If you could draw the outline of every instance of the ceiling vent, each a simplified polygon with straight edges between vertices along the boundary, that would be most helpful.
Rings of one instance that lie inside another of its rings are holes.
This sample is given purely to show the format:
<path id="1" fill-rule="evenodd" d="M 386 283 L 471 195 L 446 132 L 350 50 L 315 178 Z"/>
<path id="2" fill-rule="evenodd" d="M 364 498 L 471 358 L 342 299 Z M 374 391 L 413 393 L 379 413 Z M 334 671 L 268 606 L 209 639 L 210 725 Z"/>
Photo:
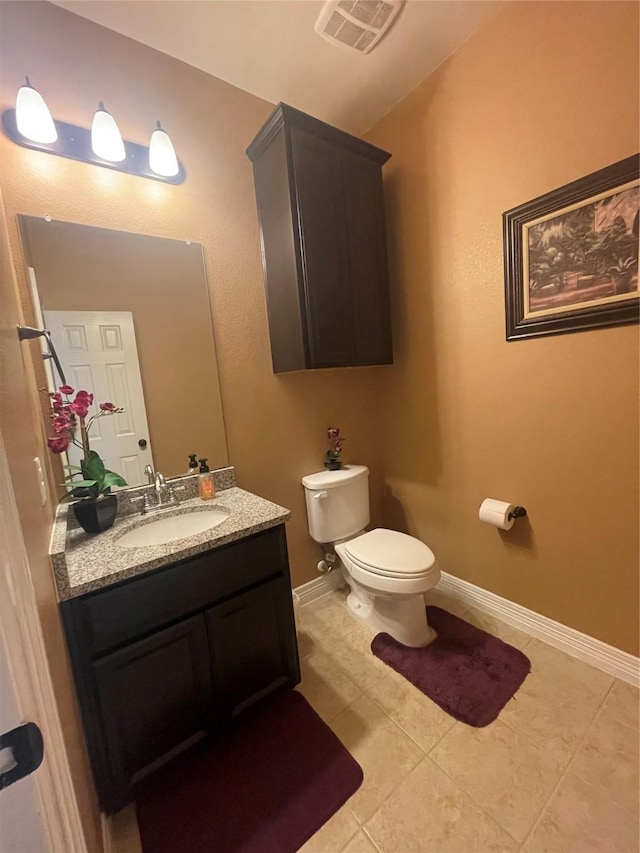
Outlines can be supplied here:
<path id="1" fill-rule="evenodd" d="M 324 38 L 335 44 L 356 50 L 362 53 L 369 53 L 377 44 L 391 26 L 401 9 L 404 0 L 327 0 L 315 25 L 315 31 Z"/>

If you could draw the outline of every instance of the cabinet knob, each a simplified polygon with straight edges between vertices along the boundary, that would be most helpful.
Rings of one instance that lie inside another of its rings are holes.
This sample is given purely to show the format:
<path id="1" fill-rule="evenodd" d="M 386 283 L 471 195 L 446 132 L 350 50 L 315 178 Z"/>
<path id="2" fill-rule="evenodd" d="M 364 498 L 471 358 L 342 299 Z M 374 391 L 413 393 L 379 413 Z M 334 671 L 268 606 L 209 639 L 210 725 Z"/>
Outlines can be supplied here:
<path id="1" fill-rule="evenodd" d="M 138 446 L 143 449 L 147 447 L 147 440 L 145 439 L 140 439 L 138 442 Z"/>

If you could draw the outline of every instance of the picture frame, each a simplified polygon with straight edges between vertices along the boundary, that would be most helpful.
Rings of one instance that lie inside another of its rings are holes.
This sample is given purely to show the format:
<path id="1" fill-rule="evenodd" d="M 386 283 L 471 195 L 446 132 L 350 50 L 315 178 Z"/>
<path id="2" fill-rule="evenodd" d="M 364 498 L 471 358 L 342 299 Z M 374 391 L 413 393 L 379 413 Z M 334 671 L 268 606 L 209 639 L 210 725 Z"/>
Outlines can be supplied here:
<path id="1" fill-rule="evenodd" d="M 640 155 L 636 154 L 505 212 L 503 218 L 506 330 L 507 341 L 639 322 L 640 306 L 638 296 L 639 167 Z"/>

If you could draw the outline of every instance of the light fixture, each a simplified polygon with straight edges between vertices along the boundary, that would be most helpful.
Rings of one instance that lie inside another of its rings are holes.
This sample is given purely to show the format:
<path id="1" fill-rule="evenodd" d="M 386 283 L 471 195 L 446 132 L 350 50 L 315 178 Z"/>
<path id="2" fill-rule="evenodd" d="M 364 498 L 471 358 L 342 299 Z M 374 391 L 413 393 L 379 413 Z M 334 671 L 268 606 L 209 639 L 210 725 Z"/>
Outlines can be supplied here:
<path id="1" fill-rule="evenodd" d="M 16 122 L 18 131 L 25 137 L 34 142 L 49 144 L 54 142 L 59 138 L 51 115 L 42 96 L 31 84 L 27 76 L 26 83 L 18 91 L 16 102 Z"/>
<path id="2" fill-rule="evenodd" d="M 94 153 L 103 159 L 112 162 L 122 162 L 126 156 L 123 140 L 117 125 L 112 115 L 105 110 L 104 103 L 100 101 L 92 122 L 91 135 L 91 146 Z"/>
<path id="3" fill-rule="evenodd" d="M 28 78 L 18 92 L 15 109 L 4 110 L 1 115 L 2 128 L 6 136 L 21 147 L 52 154 L 132 175 L 176 185 L 184 182 L 186 175 L 184 167 L 179 160 L 169 137 L 158 121 L 148 146 L 127 140 L 123 140 L 115 120 L 107 111 L 101 100 L 94 116 L 91 129 L 52 118 L 41 95 L 33 88 Z"/>
<path id="4" fill-rule="evenodd" d="M 152 134 L 149 149 L 149 160 L 150 168 L 157 174 L 166 177 L 173 177 L 179 173 L 179 166 L 173 145 L 169 136 L 162 128 L 160 121 L 157 121 L 155 129 Z"/>

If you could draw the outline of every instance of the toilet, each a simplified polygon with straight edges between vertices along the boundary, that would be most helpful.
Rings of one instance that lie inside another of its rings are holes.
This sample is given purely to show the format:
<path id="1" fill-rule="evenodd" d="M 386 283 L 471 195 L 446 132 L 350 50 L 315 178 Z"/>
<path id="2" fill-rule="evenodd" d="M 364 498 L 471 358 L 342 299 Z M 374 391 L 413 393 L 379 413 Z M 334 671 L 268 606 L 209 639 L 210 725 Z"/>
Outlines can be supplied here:
<path id="1" fill-rule="evenodd" d="M 332 546 L 341 561 L 341 572 L 350 589 L 346 604 L 351 614 L 377 632 L 386 632 L 405 646 L 418 647 L 428 645 L 437 635 L 427 622 L 424 594 L 438 583 L 440 575 L 433 552 L 420 540 L 402 533 L 383 528 L 365 531 L 370 519 L 368 484 L 369 469 L 362 465 L 347 465 L 336 471 L 323 471 L 305 476 L 302 480 L 305 491 L 309 531 L 312 538 L 325 547 Z"/>

